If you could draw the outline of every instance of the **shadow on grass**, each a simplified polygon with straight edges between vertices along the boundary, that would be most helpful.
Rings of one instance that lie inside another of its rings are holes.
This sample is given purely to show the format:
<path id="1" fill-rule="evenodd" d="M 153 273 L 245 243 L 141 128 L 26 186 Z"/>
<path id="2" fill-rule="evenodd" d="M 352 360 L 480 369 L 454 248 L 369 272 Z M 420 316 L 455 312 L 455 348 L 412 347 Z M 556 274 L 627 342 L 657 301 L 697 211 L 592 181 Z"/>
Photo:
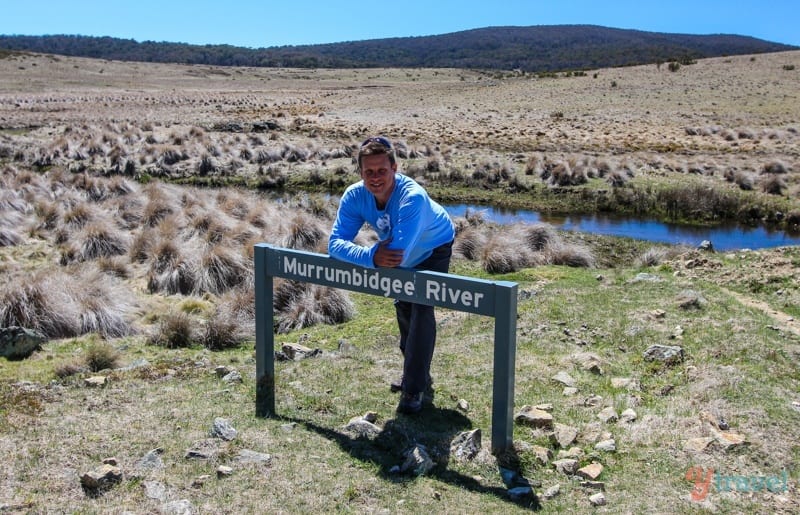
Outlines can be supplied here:
<path id="1" fill-rule="evenodd" d="M 493 495 L 499 499 L 532 510 L 541 509 L 538 499 L 535 495 L 518 499 L 512 499 L 505 488 L 484 485 L 469 476 L 447 468 L 450 457 L 450 444 L 454 437 L 461 432 L 472 429 L 472 423 L 468 418 L 458 411 L 440 408 L 428 405 L 420 414 L 411 416 L 401 415 L 387 421 L 377 436 L 355 435 L 345 431 L 321 426 L 311 421 L 289 417 L 279 417 L 285 420 L 297 423 L 329 440 L 338 444 L 340 448 L 358 460 L 378 466 L 380 471 L 379 476 L 385 480 L 393 482 L 402 482 L 413 481 L 414 476 L 392 471 L 392 468 L 401 464 L 403 460 L 403 452 L 416 444 L 423 445 L 436 465 L 427 475 L 441 481 L 476 493 Z"/>

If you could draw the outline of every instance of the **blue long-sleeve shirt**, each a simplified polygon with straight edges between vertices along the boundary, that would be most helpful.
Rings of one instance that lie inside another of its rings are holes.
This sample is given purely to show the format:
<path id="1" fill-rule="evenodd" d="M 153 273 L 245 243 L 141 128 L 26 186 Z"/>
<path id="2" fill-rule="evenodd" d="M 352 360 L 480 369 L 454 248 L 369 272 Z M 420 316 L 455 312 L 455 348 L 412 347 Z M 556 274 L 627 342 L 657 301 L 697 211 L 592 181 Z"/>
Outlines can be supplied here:
<path id="1" fill-rule="evenodd" d="M 404 250 L 400 268 L 413 268 L 432 254 L 434 248 L 454 240 L 455 232 L 452 222 L 444 208 L 430 198 L 425 190 L 415 180 L 396 172 L 394 189 L 384 209 L 377 209 L 375 198 L 360 181 L 348 187 L 342 196 L 328 245 L 328 254 L 336 259 L 375 269 L 373 258 L 379 243 L 369 247 L 354 244 L 354 240 L 365 221 L 375 230 L 381 242 L 391 238 L 388 248 Z"/>

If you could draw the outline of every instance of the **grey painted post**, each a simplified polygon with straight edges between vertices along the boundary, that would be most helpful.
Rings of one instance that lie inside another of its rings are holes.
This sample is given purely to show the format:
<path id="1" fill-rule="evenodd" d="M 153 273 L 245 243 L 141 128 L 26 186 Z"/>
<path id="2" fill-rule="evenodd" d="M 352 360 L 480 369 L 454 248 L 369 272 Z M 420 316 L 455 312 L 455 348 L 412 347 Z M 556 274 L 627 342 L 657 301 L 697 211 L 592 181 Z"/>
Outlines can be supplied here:
<path id="1" fill-rule="evenodd" d="M 495 320 L 494 355 L 491 451 L 496 456 L 509 449 L 513 444 L 513 416 L 515 373 L 516 335 L 517 291 L 517 283 L 503 281 L 496 283 L 495 308 L 494 314 Z"/>
<path id="2" fill-rule="evenodd" d="M 270 256 L 270 246 L 264 243 L 255 245 L 254 254 L 255 278 L 256 362 L 256 416 L 265 417 L 275 414 L 275 387 L 274 352 L 274 336 L 273 329 L 274 325 L 273 302 L 273 276 L 268 271 L 268 260 Z"/>

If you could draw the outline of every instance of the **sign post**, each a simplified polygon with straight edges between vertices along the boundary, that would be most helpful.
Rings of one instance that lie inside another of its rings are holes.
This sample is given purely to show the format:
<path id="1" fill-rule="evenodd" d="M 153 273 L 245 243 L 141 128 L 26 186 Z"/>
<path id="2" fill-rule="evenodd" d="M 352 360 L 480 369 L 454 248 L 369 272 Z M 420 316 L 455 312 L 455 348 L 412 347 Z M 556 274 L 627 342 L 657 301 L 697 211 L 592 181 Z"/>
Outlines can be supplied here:
<path id="1" fill-rule="evenodd" d="M 254 248 L 255 278 L 256 355 L 256 415 L 262 417 L 275 414 L 274 323 L 273 301 L 273 278 L 278 277 L 423 304 L 436 306 L 488 316 L 495 318 L 491 447 L 493 455 L 511 448 L 513 441 L 513 416 L 516 340 L 517 283 L 503 281 L 495 282 L 444 273 L 387 268 L 370 269 L 337 260 L 321 254 L 274 247 L 261 242 Z"/>

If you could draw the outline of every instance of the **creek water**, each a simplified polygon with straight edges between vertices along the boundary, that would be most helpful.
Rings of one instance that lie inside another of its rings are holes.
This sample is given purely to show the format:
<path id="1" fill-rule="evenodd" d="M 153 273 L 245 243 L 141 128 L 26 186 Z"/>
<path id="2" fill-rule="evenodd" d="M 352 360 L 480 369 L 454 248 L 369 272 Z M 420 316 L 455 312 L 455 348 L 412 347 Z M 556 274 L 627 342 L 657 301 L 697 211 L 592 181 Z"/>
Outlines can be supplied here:
<path id="1" fill-rule="evenodd" d="M 800 234 L 789 234 L 783 231 L 772 231 L 762 227 L 745 227 L 731 224 L 711 227 L 704 227 L 667 223 L 650 220 L 604 214 L 553 216 L 531 211 L 463 204 L 444 204 L 445 208 L 451 216 L 464 216 L 468 211 L 482 213 L 484 220 L 500 224 L 525 223 L 547 223 L 559 229 L 583 232 L 602 235 L 625 237 L 649 241 L 674 244 L 685 244 L 696 247 L 704 240 L 710 241 L 716 250 L 721 251 L 768 248 L 781 246 L 800 245 Z"/>

